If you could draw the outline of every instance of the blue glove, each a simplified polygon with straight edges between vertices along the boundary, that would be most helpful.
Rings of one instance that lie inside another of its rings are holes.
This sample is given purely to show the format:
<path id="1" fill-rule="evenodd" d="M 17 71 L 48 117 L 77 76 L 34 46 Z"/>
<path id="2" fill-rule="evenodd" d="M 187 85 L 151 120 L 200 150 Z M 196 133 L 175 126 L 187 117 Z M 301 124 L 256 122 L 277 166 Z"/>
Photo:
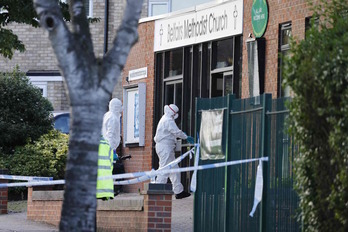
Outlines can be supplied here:
<path id="1" fill-rule="evenodd" d="M 113 160 L 116 161 L 118 160 L 118 156 L 116 152 L 116 149 L 113 149 Z"/>
<path id="2" fill-rule="evenodd" d="M 187 139 L 186 139 L 188 143 L 193 144 L 194 144 L 194 138 L 190 136 L 187 136 Z"/>

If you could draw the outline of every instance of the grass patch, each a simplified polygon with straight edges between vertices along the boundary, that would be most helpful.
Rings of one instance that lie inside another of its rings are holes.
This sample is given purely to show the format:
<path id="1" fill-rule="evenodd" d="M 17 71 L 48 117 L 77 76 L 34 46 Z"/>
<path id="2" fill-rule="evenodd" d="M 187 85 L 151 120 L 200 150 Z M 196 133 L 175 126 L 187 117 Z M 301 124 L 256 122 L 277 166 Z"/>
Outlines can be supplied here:
<path id="1" fill-rule="evenodd" d="M 27 210 L 27 201 L 9 201 L 8 204 L 8 212 L 11 213 L 15 213 L 26 212 Z"/>

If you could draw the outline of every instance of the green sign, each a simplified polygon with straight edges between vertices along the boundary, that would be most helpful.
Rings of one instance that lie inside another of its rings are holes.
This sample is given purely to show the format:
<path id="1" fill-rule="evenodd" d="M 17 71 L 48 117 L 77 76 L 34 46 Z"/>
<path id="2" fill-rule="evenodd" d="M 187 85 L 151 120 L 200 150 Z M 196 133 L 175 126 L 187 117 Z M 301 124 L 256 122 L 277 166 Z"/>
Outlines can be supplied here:
<path id="1" fill-rule="evenodd" d="M 264 33 L 266 29 L 268 21 L 268 8 L 267 1 L 265 0 L 253 0 L 252 11 L 251 15 L 252 17 L 252 22 L 253 32 L 256 38 L 260 38 Z"/>

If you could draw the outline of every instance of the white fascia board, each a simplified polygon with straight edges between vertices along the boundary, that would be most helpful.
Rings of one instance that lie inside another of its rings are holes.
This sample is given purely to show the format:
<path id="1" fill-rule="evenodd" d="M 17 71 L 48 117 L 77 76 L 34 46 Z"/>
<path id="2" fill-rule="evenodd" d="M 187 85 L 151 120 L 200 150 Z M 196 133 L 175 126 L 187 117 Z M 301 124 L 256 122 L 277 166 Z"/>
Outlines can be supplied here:
<path id="1" fill-rule="evenodd" d="M 30 80 L 32 82 L 42 82 L 59 81 L 63 81 L 63 77 L 61 76 L 27 76 Z"/>

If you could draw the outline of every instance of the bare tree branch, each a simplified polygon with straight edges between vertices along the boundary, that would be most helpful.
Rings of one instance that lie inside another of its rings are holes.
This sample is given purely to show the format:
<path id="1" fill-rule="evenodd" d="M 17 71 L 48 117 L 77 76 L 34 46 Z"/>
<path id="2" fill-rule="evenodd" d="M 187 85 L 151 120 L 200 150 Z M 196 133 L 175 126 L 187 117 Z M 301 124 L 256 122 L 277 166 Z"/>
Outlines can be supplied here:
<path id="1" fill-rule="evenodd" d="M 112 48 L 109 51 L 104 58 L 103 63 L 103 68 L 105 71 L 105 76 L 106 78 L 102 80 L 102 86 L 104 86 L 108 89 L 115 84 L 126 62 L 129 53 L 133 45 L 137 42 L 138 38 L 138 31 L 137 33 L 138 23 L 142 7 L 142 0 L 127 0 L 127 5 L 124 14 L 122 22 L 117 32 L 116 38 L 114 39 Z"/>
<path id="2" fill-rule="evenodd" d="M 89 57 L 93 60 L 95 58 L 93 50 L 93 45 L 90 33 L 88 20 L 87 20 L 85 8 L 83 4 L 83 0 L 71 0 L 69 10 L 70 8 L 70 12 L 72 23 L 72 29 L 76 39 L 80 45 L 81 44 L 84 49 L 82 50 L 87 52 Z"/>

